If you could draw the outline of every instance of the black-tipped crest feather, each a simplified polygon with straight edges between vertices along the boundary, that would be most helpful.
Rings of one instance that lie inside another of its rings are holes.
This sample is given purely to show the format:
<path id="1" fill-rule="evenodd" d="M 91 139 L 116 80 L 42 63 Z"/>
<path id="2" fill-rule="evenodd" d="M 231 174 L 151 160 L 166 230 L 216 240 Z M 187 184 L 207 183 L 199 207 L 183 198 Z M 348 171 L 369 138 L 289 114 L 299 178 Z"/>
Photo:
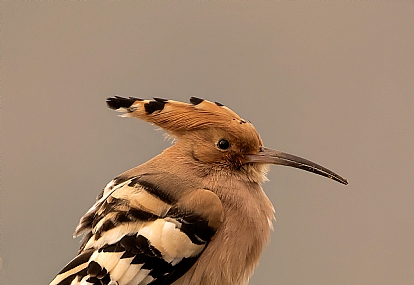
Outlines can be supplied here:
<path id="1" fill-rule="evenodd" d="M 195 97 L 191 97 L 190 100 L 190 101 L 193 105 L 197 105 L 204 101 L 204 99 L 199 98 Z"/>
<path id="2" fill-rule="evenodd" d="M 135 101 L 116 96 L 107 100 L 109 107 L 113 109 L 124 108 L 125 114 L 122 116 L 131 117 L 136 117 L 154 124 L 162 128 L 169 133 L 173 135 L 180 135 L 187 131 L 202 129 L 213 127 L 225 128 L 230 132 L 242 133 L 251 132 L 257 133 L 251 124 L 247 127 L 239 127 L 239 122 L 244 121 L 234 112 L 220 103 L 210 101 L 195 97 L 190 97 L 190 103 L 186 103 L 162 98 L 155 98 L 152 100 L 145 100 Z"/>
<path id="3" fill-rule="evenodd" d="M 106 102 L 109 108 L 116 110 L 122 108 L 128 108 L 136 101 L 142 101 L 142 99 L 132 97 L 126 98 L 115 96 L 116 97 L 107 98 Z"/>

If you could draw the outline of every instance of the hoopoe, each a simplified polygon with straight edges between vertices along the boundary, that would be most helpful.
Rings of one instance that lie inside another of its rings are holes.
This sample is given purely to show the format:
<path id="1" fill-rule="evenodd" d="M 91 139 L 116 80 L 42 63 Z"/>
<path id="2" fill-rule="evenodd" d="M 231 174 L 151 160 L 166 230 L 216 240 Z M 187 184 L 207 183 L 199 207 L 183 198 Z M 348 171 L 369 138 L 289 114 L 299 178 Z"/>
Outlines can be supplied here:
<path id="1" fill-rule="evenodd" d="M 116 97 L 106 99 L 110 108 L 123 112 L 122 116 L 140 118 L 163 129 L 175 139 L 175 143 L 160 154 L 143 164 L 125 172 L 112 180 L 98 197 L 96 202 L 81 219 L 73 236 L 84 235 L 78 255 L 60 271 L 50 285 L 98 284 L 113 285 L 168 285 L 246 285 L 257 264 L 264 245 L 268 241 L 274 215 L 273 206 L 261 187 L 269 164 L 284 165 L 303 169 L 332 179 L 347 185 L 347 180 L 320 165 L 296 156 L 264 147 L 261 138 L 251 123 L 241 118 L 233 111 L 219 103 L 192 97 L 189 104 L 165 99 L 144 100 L 135 98 Z"/>

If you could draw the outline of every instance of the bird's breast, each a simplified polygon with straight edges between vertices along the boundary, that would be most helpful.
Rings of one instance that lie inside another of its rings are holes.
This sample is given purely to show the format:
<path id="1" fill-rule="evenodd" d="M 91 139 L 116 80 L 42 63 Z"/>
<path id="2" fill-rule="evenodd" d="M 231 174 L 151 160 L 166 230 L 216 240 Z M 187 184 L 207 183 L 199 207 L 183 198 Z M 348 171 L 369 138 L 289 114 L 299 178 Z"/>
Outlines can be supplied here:
<path id="1" fill-rule="evenodd" d="M 247 284 L 248 280 L 257 264 L 263 248 L 269 238 L 271 226 L 271 222 L 274 217 L 274 211 L 271 203 L 259 184 L 237 180 L 228 179 L 221 181 L 218 179 L 209 179 L 204 186 L 217 194 L 223 205 L 225 215 L 223 223 L 196 263 L 188 273 L 174 283 L 174 285 L 188 284 L 189 285 L 240 285 Z M 197 283 L 192 283 L 192 280 L 203 280 L 203 284 Z"/>

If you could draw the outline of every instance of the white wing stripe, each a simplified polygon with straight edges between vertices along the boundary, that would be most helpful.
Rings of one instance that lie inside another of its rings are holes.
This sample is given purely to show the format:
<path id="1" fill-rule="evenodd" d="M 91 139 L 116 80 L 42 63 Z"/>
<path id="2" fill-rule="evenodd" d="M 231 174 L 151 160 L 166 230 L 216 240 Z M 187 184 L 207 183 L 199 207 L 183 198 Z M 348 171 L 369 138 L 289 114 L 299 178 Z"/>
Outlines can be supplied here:
<path id="1" fill-rule="evenodd" d="M 150 272 L 150 270 L 145 269 L 141 269 L 137 274 L 128 284 L 135 285 L 140 284 L 140 283 Z"/>
<path id="2" fill-rule="evenodd" d="M 124 252 L 100 252 L 94 261 L 98 263 L 100 266 L 104 268 L 109 272 L 117 265 L 123 253 Z"/>
<path id="3" fill-rule="evenodd" d="M 116 267 L 113 268 L 110 272 L 111 279 L 115 280 L 119 280 L 125 273 L 131 264 L 131 262 L 133 259 L 133 257 L 129 257 L 131 258 L 124 258 L 120 259 Z"/>
<path id="4" fill-rule="evenodd" d="M 143 265 L 141 264 L 131 264 L 127 269 L 122 277 L 118 280 L 118 284 L 121 285 L 125 285 L 131 282 L 134 277 L 136 276 Z"/>
<path id="5" fill-rule="evenodd" d="M 156 278 L 153 278 L 153 277 L 149 275 L 147 276 L 141 281 L 140 285 L 146 285 L 148 284 Z"/>

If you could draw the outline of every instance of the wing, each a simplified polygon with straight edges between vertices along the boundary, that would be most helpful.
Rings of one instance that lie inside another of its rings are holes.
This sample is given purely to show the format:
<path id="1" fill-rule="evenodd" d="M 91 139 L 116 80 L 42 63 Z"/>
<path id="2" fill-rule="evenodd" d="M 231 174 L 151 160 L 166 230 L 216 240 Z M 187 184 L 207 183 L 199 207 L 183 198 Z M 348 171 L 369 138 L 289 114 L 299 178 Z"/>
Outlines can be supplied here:
<path id="1" fill-rule="evenodd" d="M 109 183 L 93 207 L 83 216 L 74 235 L 85 234 L 83 243 L 78 254 L 55 278 L 49 285 L 101 284 L 110 285 L 170 284 L 182 276 L 195 262 L 208 244 L 223 220 L 223 209 L 219 199 L 213 192 L 203 189 L 184 187 L 179 183 L 169 183 L 166 179 L 160 180 L 160 176 L 146 174 L 126 178 L 120 176 Z"/>

